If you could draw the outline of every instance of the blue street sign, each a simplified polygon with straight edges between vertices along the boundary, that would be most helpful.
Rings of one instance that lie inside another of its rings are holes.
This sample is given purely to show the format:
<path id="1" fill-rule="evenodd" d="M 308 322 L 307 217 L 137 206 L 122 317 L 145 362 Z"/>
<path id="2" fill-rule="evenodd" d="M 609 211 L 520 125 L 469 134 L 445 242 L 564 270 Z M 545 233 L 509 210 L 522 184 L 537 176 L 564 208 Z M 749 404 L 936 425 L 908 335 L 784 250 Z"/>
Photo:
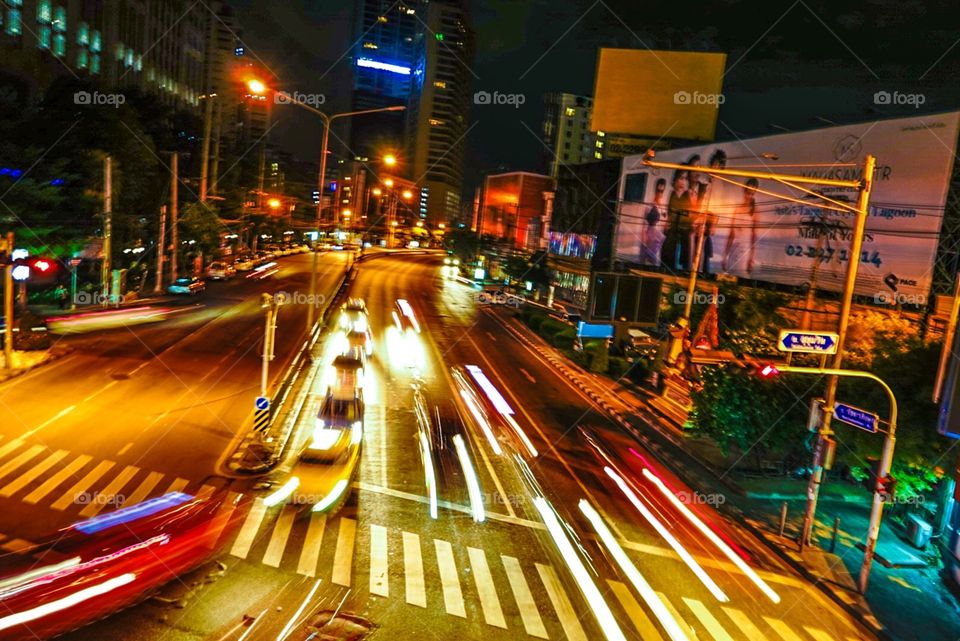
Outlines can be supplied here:
<path id="1" fill-rule="evenodd" d="M 262 396 L 258 396 L 255 401 L 255 408 L 258 410 L 267 410 L 270 406 L 270 402 L 269 398 Z"/>
<path id="2" fill-rule="evenodd" d="M 797 330 L 784 330 L 780 332 L 777 346 L 780 351 L 825 354 L 836 354 L 839 336 L 835 333 Z"/>
<path id="3" fill-rule="evenodd" d="M 578 330 L 577 335 L 582 338 L 612 338 L 614 335 L 614 326 L 611 324 L 597 324 L 580 321 L 578 325 Z"/>
<path id="4" fill-rule="evenodd" d="M 834 416 L 839 420 L 853 426 L 872 433 L 876 433 L 879 425 L 879 419 L 877 415 L 862 409 L 852 406 L 840 403 L 836 403 L 834 409 Z"/>

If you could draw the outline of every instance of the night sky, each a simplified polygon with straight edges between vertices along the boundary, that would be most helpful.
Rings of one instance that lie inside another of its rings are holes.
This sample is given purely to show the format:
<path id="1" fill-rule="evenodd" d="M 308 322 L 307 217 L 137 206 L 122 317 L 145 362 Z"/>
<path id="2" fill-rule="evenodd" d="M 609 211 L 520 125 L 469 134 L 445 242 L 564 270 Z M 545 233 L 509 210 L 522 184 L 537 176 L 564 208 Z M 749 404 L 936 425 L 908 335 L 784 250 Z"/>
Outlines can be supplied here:
<path id="1" fill-rule="evenodd" d="M 927 99 L 919 113 L 952 110 L 960 106 L 960 90 L 954 80 L 960 68 L 960 17 L 953 1 L 875 0 L 870 3 L 821 0 L 760 2 L 735 0 L 684 3 L 650 0 L 643 2 L 588 0 L 555 1 L 533 0 L 471 0 L 471 11 L 477 51 L 472 70 L 474 89 L 524 94 L 526 101 L 519 109 L 473 109 L 467 143 L 466 194 L 470 194 L 479 172 L 500 166 L 537 171 L 543 148 L 537 137 L 542 115 L 542 95 L 549 90 L 591 94 L 597 49 L 602 46 L 727 52 L 726 102 L 720 110 L 717 139 L 757 135 L 898 115 L 918 113 L 912 106 L 879 109 L 872 101 L 874 91 L 923 92 Z M 245 31 L 244 39 L 249 51 L 267 65 L 285 88 L 325 93 L 327 112 L 349 109 L 349 60 L 352 1 L 308 0 L 239 0 L 233 2 Z M 315 158 L 321 131 L 315 119 L 294 109 L 275 113 L 279 120 L 271 140 L 305 159 Z"/>

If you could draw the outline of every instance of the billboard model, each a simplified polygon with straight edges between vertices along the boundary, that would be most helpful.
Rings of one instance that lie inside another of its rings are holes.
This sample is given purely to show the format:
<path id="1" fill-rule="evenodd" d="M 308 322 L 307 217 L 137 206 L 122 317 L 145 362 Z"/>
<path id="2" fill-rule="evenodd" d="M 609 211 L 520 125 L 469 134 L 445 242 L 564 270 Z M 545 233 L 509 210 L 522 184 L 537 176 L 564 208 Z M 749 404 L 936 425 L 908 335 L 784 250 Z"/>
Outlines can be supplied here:
<path id="1" fill-rule="evenodd" d="M 725 100 L 721 92 L 726 55 L 718 53 L 686 52 L 601 48 L 599 52 L 595 80 L 591 130 L 614 134 L 648 136 L 657 141 L 665 138 L 708 141 L 713 139 L 720 105 Z"/>
<path id="2" fill-rule="evenodd" d="M 821 199 L 773 181 L 733 178 L 735 184 L 697 172 L 697 166 L 750 166 L 751 170 L 850 180 L 859 179 L 865 154 L 875 154 L 877 163 L 861 257 L 856 293 L 879 301 L 923 303 L 931 285 L 933 266 L 956 149 L 960 111 L 813 130 L 658 152 L 657 161 L 691 165 L 689 172 L 644 167 L 641 155 L 624 157 L 619 218 L 614 247 L 617 258 L 639 265 L 659 266 L 668 271 L 689 271 L 701 229 L 706 234 L 700 271 L 797 286 L 808 284 L 815 278 L 818 290 L 841 291 L 850 256 L 854 214 L 821 208 Z M 859 193 L 855 190 L 808 186 L 830 198 L 855 205 Z M 767 195 L 762 190 L 810 201 L 805 205 Z"/>

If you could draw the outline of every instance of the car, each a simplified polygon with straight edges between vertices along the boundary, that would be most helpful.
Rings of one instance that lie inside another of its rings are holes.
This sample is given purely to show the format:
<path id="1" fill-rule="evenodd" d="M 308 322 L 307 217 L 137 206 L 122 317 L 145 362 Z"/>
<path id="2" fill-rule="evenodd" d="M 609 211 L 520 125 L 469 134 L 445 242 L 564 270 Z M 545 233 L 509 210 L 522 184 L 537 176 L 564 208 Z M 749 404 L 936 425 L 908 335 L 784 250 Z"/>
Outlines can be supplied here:
<path id="1" fill-rule="evenodd" d="M 395 303 L 395 308 L 393 312 L 393 318 L 398 330 L 402 333 L 406 333 L 410 331 L 420 334 L 420 327 L 412 307 L 406 299 L 397 299 Z"/>
<path id="2" fill-rule="evenodd" d="M 236 272 L 234 266 L 224 262 L 219 261 L 215 261 L 208 266 L 207 271 L 207 277 L 211 280 L 229 280 Z"/>
<path id="3" fill-rule="evenodd" d="M 364 330 L 368 327 L 367 312 L 367 308 L 365 302 L 362 298 L 350 298 L 341 306 L 340 327 L 347 331 L 354 329 Z"/>
<path id="4" fill-rule="evenodd" d="M 202 293 L 205 289 L 205 282 L 199 278 L 193 277 L 182 277 L 175 280 L 167 289 L 168 293 L 176 295 L 196 295 Z"/>
<path id="5" fill-rule="evenodd" d="M 371 356 L 373 352 L 373 340 L 371 332 L 367 326 L 360 327 L 358 321 L 350 331 L 346 332 L 347 343 L 350 348 L 358 348 L 367 356 Z"/>
<path id="6" fill-rule="evenodd" d="M 329 367 L 326 384 L 327 394 L 331 395 L 336 398 L 349 398 L 356 394 L 360 397 L 365 375 L 365 362 L 362 350 L 353 350 L 335 357 Z"/>
<path id="7" fill-rule="evenodd" d="M 314 512 L 330 511 L 342 502 L 346 495 L 349 484 L 358 466 L 363 434 L 363 406 L 359 396 L 346 399 L 328 395 L 324 400 L 315 420 L 314 429 L 299 452 L 291 473 L 296 488 L 290 493 L 289 500 L 297 505 L 310 504 Z"/>
<path id="8" fill-rule="evenodd" d="M 247 274 L 245 278 L 256 280 L 262 280 L 278 272 L 279 268 L 276 262 L 268 261 L 258 265 Z"/>
<path id="9" fill-rule="evenodd" d="M 240 258 L 236 261 L 235 266 L 236 271 L 241 272 L 248 272 L 254 268 L 254 259 L 248 256 Z"/>

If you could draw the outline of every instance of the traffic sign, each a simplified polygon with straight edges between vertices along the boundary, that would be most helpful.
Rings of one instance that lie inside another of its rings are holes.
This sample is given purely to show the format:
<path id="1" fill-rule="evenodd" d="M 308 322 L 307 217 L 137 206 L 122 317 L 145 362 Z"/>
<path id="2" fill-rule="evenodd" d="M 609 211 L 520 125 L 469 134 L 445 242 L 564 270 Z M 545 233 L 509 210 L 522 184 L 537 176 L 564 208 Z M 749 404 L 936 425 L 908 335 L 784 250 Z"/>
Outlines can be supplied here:
<path id="1" fill-rule="evenodd" d="M 837 333 L 797 330 L 781 330 L 777 346 L 780 351 L 825 354 L 836 354 L 839 337 Z"/>
<path id="2" fill-rule="evenodd" d="M 258 396 L 255 401 L 255 410 L 268 410 L 270 406 L 270 398 L 263 396 Z"/>
<path id="3" fill-rule="evenodd" d="M 871 433 L 876 433 L 879 425 L 879 418 L 877 415 L 865 410 L 841 403 L 836 403 L 834 409 L 834 415 L 838 420 Z"/>

